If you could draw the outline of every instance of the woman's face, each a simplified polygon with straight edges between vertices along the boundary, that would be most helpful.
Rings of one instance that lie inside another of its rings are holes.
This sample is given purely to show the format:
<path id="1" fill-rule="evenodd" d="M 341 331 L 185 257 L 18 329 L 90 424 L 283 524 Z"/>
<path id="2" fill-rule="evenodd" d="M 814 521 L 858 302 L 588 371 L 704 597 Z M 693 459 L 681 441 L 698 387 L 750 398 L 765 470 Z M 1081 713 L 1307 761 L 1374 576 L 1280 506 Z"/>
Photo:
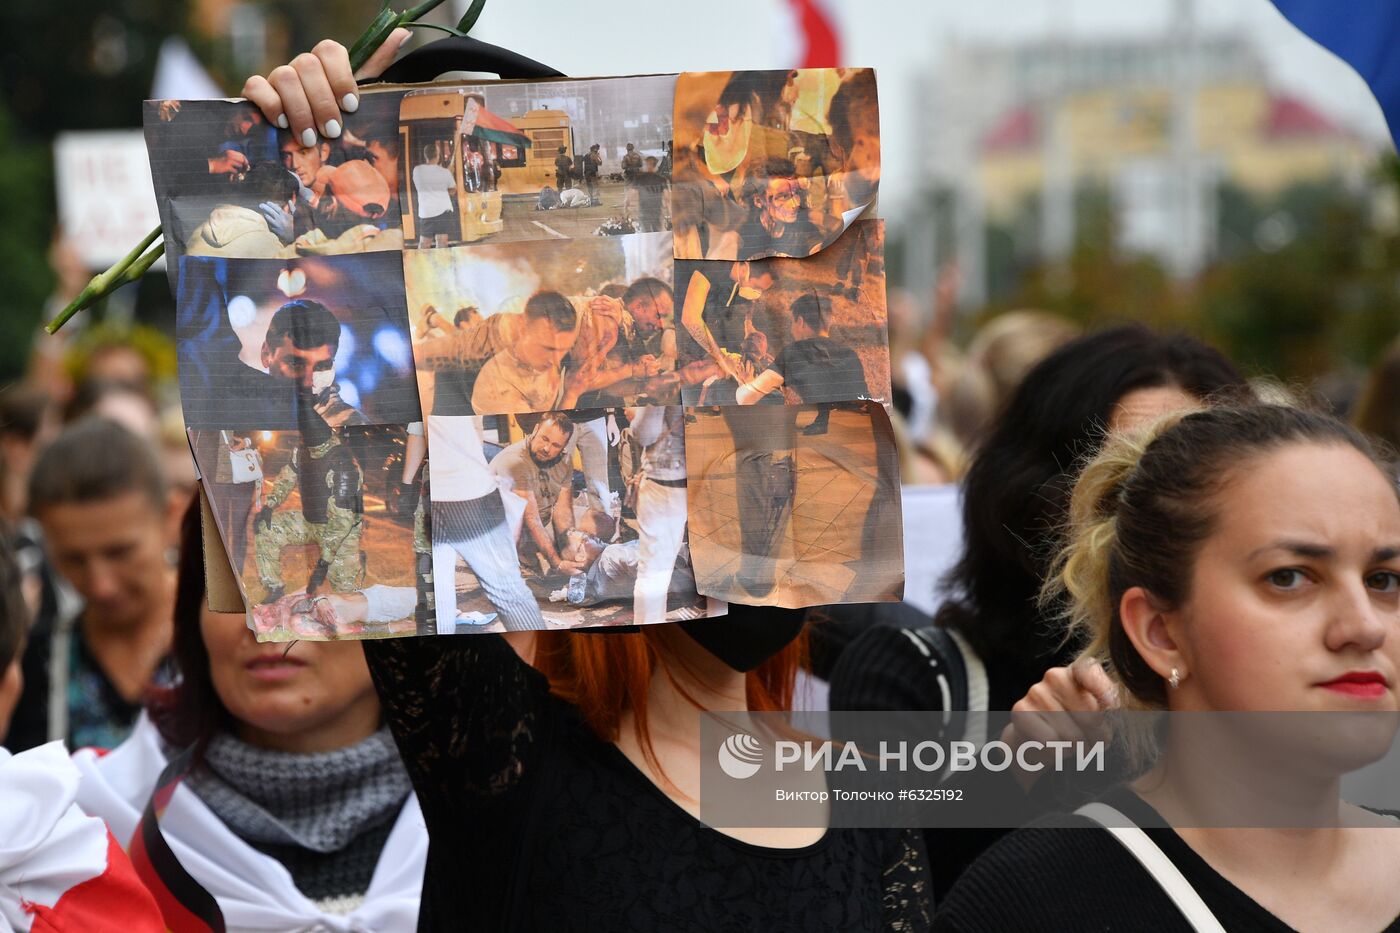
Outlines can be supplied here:
<path id="1" fill-rule="evenodd" d="M 238 725 L 238 736 L 253 745 L 279 750 L 307 753 L 333 750 L 351 745 L 371 735 L 380 725 L 380 709 L 361 646 L 354 641 L 320 642 L 301 641 L 291 644 L 257 643 L 242 614 L 215 613 L 205 608 L 201 615 L 201 629 L 210 659 L 210 670 L 214 688 Z"/>
<path id="2" fill-rule="evenodd" d="M 1400 511 L 1395 488 L 1365 456 L 1348 446 L 1296 443 L 1241 465 L 1218 497 L 1217 528 L 1197 556 L 1187 603 L 1163 616 L 1167 630 L 1179 650 L 1184 679 L 1170 694 L 1172 709 L 1261 711 L 1400 710 Z"/>

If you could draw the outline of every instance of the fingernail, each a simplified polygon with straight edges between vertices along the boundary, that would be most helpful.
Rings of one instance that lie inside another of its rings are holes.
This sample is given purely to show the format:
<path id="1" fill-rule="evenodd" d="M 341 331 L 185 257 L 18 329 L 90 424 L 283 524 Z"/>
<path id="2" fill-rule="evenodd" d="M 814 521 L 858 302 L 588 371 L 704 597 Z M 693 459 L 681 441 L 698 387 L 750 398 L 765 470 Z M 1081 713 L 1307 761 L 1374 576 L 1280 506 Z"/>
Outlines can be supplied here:
<path id="1" fill-rule="evenodd" d="M 289 122 L 287 117 L 284 112 L 278 116 L 276 120 L 277 126 L 282 129 L 287 129 L 289 126 Z"/>
<path id="2" fill-rule="evenodd" d="M 324 136 L 331 139 L 338 138 L 341 133 L 341 124 L 336 120 L 333 119 L 326 122 L 323 129 Z"/>
<path id="3" fill-rule="evenodd" d="M 309 148 L 316 144 L 317 138 L 314 128 L 307 127 L 301 135 L 301 142 L 304 147 Z"/>
<path id="4" fill-rule="evenodd" d="M 344 112 L 351 113 L 355 112 L 358 108 L 359 104 L 359 99 L 355 93 L 348 93 L 341 99 L 341 108 Z"/>

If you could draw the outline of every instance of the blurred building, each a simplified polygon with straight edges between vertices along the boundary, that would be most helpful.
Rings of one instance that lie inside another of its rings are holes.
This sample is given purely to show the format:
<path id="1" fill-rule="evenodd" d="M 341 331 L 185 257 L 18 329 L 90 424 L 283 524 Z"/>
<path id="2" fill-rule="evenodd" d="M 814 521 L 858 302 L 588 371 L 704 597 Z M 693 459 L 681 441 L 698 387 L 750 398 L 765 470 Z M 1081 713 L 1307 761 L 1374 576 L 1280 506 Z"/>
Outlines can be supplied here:
<path id="1" fill-rule="evenodd" d="M 1065 257 L 1075 244 L 1077 205 L 1087 190 L 1108 196 L 1118 248 L 1154 255 L 1177 277 L 1192 277 L 1211 256 L 1216 236 L 1216 191 L 1227 182 L 1256 197 L 1273 195 L 1300 182 L 1337 178 L 1350 185 L 1361 184 L 1376 147 L 1334 123 L 1306 102 L 1273 89 L 1261 58 L 1247 35 L 1196 35 L 1187 8 L 1175 31 L 1157 37 L 1050 41 L 1021 45 L 949 45 L 926 85 L 928 106 L 923 112 L 921 169 L 941 194 L 908 241 L 923 258 L 906 264 L 912 270 L 936 268 L 940 257 L 956 255 L 964 269 L 969 303 L 985 299 L 984 243 L 987 224 L 1026 228 L 1038 258 L 1052 261 Z"/>

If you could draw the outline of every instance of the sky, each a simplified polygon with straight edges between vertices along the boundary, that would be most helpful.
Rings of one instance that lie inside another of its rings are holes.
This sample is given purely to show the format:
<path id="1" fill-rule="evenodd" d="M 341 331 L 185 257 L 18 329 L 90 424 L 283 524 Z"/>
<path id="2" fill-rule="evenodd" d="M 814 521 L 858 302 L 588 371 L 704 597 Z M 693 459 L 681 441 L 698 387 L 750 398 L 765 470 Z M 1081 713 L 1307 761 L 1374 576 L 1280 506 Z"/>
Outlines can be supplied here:
<path id="1" fill-rule="evenodd" d="M 1169 27 L 1178 0 L 822 0 L 839 21 L 845 52 L 843 65 L 876 67 L 880 86 L 883 146 L 882 213 L 897 220 L 901 204 L 919 189 L 913 115 L 920 103 L 916 79 L 935 70 L 941 51 L 949 41 L 1010 43 L 1042 39 L 1162 35 Z M 525 54 L 573 76 L 791 67 L 793 51 L 783 0 L 708 0 L 703 4 L 680 3 L 675 0 L 589 5 L 570 0 L 497 1 L 488 5 L 472 35 Z M 1389 137 L 1379 107 L 1363 82 L 1350 68 L 1293 28 L 1267 0 L 1194 0 L 1198 26 L 1203 32 L 1240 31 L 1258 40 L 1273 81 L 1280 89 L 1309 100 L 1331 119 L 1381 143 Z M 452 0 L 465 10 L 469 0 Z"/>

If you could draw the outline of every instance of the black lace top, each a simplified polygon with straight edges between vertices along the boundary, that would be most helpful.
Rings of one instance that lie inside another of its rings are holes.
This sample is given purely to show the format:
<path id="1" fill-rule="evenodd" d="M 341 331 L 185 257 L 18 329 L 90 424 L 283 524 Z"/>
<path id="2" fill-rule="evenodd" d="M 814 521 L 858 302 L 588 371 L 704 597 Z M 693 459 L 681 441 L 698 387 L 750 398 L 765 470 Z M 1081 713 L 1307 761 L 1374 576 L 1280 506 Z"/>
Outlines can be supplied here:
<path id="1" fill-rule="evenodd" d="M 747 844 L 705 826 L 669 799 L 613 745 L 596 738 L 573 707 L 549 693 L 547 681 L 496 635 L 477 635 L 365 641 L 371 672 L 424 813 L 430 837 L 419 930 L 680 931 L 921 931 L 929 929 L 931 909 L 926 858 L 918 831 L 830 830 L 816 843 L 799 849 L 772 849 Z"/>

